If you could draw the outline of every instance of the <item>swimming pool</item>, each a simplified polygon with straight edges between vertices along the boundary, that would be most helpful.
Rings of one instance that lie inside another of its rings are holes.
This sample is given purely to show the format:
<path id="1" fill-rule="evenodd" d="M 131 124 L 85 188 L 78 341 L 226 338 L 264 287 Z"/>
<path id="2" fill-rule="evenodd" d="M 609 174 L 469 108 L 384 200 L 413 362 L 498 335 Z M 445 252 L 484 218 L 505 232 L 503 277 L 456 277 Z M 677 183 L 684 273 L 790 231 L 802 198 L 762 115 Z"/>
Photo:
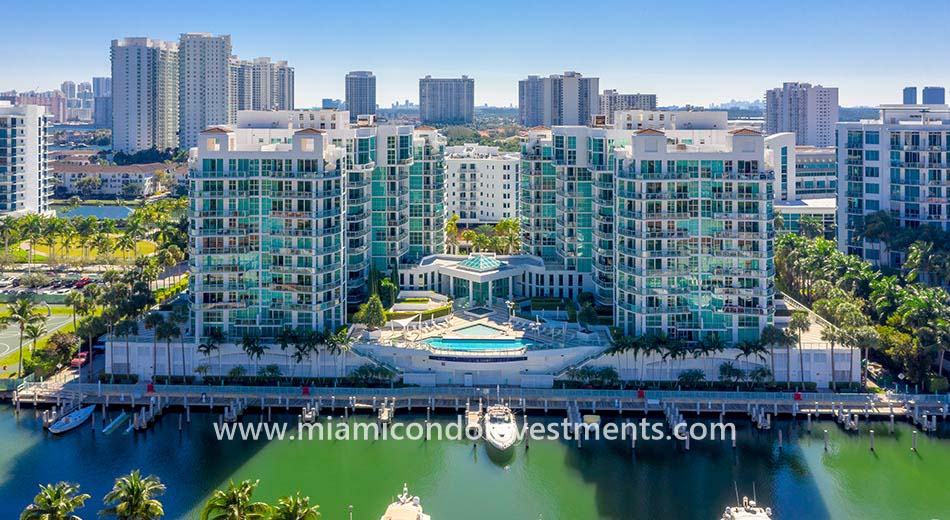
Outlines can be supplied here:
<path id="1" fill-rule="evenodd" d="M 476 351 L 503 350 L 525 348 L 529 347 L 531 344 L 519 338 L 503 339 L 459 339 L 431 338 L 424 341 L 434 348 L 448 350 L 471 351 Z"/>
<path id="2" fill-rule="evenodd" d="M 475 337 L 496 336 L 503 333 L 505 331 L 483 324 L 475 324 L 452 331 L 453 334 L 471 337 Z"/>

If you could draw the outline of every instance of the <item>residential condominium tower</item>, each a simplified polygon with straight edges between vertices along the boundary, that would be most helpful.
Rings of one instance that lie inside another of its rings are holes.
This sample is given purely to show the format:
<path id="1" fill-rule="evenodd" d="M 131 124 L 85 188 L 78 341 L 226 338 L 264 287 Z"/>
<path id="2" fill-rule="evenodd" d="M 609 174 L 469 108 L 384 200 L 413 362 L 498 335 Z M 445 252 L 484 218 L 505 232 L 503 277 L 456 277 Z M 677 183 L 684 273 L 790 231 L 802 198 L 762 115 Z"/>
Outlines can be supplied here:
<path id="1" fill-rule="evenodd" d="M 449 215 L 457 215 L 461 225 L 495 224 L 504 219 L 514 219 L 519 218 L 520 169 L 521 161 L 519 154 L 501 152 L 495 147 L 473 144 L 445 147 L 446 204 Z"/>
<path id="2" fill-rule="evenodd" d="M 622 110 L 633 110 L 635 109 L 653 111 L 657 110 L 657 98 L 655 94 L 621 94 L 614 90 L 604 90 L 600 97 L 599 114 L 604 115 L 608 124 L 614 124 L 615 112 Z"/>
<path id="3" fill-rule="evenodd" d="M 869 238 L 865 224 L 870 215 L 883 212 L 900 228 L 916 228 L 929 224 L 947 231 L 950 227 L 950 105 L 881 105 L 879 119 L 838 123 L 837 128 L 839 145 L 837 149 L 838 206 L 837 241 L 839 249 L 877 264 L 899 267 L 905 259 L 903 251 L 889 251 L 879 235 Z"/>
<path id="4" fill-rule="evenodd" d="M 186 33 L 181 35 L 179 45 L 179 139 L 181 148 L 190 148 L 196 146 L 198 133 L 209 126 L 229 123 L 230 106 L 231 42 L 229 35 L 214 36 L 209 33 Z"/>
<path id="5" fill-rule="evenodd" d="M 783 132 L 792 132 L 796 134 L 796 144 L 821 147 L 835 146 L 835 125 L 838 121 L 838 89 L 834 87 L 813 86 L 807 83 L 784 83 L 782 87 L 768 90 L 765 95 L 766 101 L 766 133 L 771 134 Z"/>
<path id="6" fill-rule="evenodd" d="M 112 84 L 112 132 L 114 150 L 128 153 L 155 147 L 161 150 L 178 147 L 179 111 L 179 55 L 177 43 L 141 38 L 126 38 L 122 40 L 113 40 L 111 46 Z"/>
<path id="7" fill-rule="evenodd" d="M 584 78 L 580 73 L 569 71 L 562 74 L 547 77 L 531 76 L 519 82 L 519 117 L 524 126 L 587 125 L 590 121 L 591 116 L 600 113 L 599 78 Z"/>
<path id="8" fill-rule="evenodd" d="M 344 160 L 345 150 L 328 142 L 326 131 L 316 129 L 215 127 L 199 133 L 197 161 L 190 178 L 190 262 L 194 317 L 198 343 L 215 329 L 234 342 L 246 336 L 273 338 L 285 327 L 309 330 L 334 330 L 346 321 L 346 294 L 344 222 L 346 212 Z"/>
<path id="9" fill-rule="evenodd" d="M 423 124 L 467 124 L 473 122 L 474 106 L 474 79 L 466 76 L 459 78 L 434 78 L 427 76 L 419 80 L 419 94 L 420 118 Z"/>
<path id="10" fill-rule="evenodd" d="M 47 154 L 52 135 L 52 123 L 44 107 L 32 105 L 22 105 L 12 106 L 4 100 L 0 105 L 0 215 L 9 215 L 18 216 L 28 213 L 45 213 L 49 211 L 49 199 L 52 194 L 52 185 Z"/>
<path id="11" fill-rule="evenodd" d="M 360 115 L 375 115 L 377 106 L 376 101 L 376 76 L 370 71 L 352 71 L 345 75 L 345 98 L 346 108 L 349 112 L 351 122 L 356 122 Z"/>

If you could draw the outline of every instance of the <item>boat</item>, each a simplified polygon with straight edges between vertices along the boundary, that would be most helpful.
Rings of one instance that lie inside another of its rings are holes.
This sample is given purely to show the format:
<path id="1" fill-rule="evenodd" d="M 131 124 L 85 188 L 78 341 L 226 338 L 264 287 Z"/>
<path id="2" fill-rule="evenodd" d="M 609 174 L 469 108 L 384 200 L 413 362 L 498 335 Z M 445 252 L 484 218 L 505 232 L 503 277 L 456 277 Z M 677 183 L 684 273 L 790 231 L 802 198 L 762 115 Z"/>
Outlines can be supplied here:
<path id="1" fill-rule="evenodd" d="M 509 407 L 502 405 L 493 405 L 488 408 L 484 415 L 484 436 L 489 445 L 499 451 L 504 452 L 513 446 L 518 441 L 518 429 L 514 414 Z"/>
<path id="2" fill-rule="evenodd" d="M 759 507 L 755 500 L 751 500 L 746 496 L 744 496 L 740 505 L 736 506 L 727 507 L 720 520 L 770 520 L 773 518 L 771 509 L 767 507 Z"/>
<path id="3" fill-rule="evenodd" d="M 397 498 L 393 503 L 389 505 L 380 520 L 431 520 L 430 515 L 424 514 L 420 502 L 420 497 L 409 495 L 407 484 L 404 484 L 403 492 Z"/>
<path id="4" fill-rule="evenodd" d="M 74 429 L 82 424 L 91 417 L 95 409 L 95 405 L 90 405 L 74 411 L 68 414 L 49 426 L 48 430 L 52 433 L 57 434 L 63 433 Z"/>

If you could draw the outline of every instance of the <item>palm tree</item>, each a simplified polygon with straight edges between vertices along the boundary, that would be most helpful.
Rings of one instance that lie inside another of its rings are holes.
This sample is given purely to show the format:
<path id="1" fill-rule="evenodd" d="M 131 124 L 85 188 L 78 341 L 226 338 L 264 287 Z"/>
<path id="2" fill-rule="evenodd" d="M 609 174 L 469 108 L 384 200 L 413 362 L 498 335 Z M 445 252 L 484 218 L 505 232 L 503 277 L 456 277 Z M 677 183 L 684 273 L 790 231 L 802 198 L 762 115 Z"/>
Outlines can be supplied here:
<path id="1" fill-rule="evenodd" d="M 36 302 L 32 298 L 26 297 L 21 297 L 13 302 L 7 304 L 7 315 L 0 317 L 0 327 L 4 328 L 11 325 L 15 325 L 19 331 L 19 342 L 18 365 L 17 378 L 22 376 L 23 341 L 26 333 L 26 327 L 46 322 L 46 315 L 39 312 Z"/>
<path id="2" fill-rule="evenodd" d="M 230 481 L 227 489 L 215 491 L 202 510 L 199 520 L 264 520 L 272 509 L 264 502 L 253 502 L 253 493 L 260 481 L 254 481 L 246 480 L 237 485 Z"/>
<path id="3" fill-rule="evenodd" d="M 42 236 L 43 228 L 41 218 L 35 214 L 28 214 L 20 219 L 19 224 L 21 236 L 29 242 L 28 257 L 29 269 L 32 270 L 34 247 L 38 238 Z"/>
<path id="4" fill-rule="evenodd" d="M 269 347 L 262 344 L 259 336 L 252 334 L 245 334 L 241 340 L 241 347 L 248 357 L 255 360 L 255 374 L 258 370 L 258 363 Z"/>
<path id="5" fill-rule="evenodd" d="M 76 318 L 80 311 L 85 308 L 85 298 L 82 292 L 76 290 L 72 290 L 66 295 L 64 301 L 65 304 L 71 307 L 72 311 L 73 328 L 76 329 Z"/>
<path id="6" fill-rule="evenodd" d="M 775 370 L 775 360 L 774 349 L 776 345 L 785 346 L 788 342 L 789 338 L 785 331 L 773 325 L 768 325 L 762 329 L 760 336 L 760 340 L 763 344 L 768 346 L 770 353 L 771 372 L 774 376 Z"/>
<path id="7" fill-rule="evenodd" d="M 301 497 L 299 491 L 293 496 L 287 496 L 279 498 L 277 504 L 273 509 L 270 520 L 317 520 L 320 516 L 318 505 L 309 506 L 309 497 Z"/>
<path id="8" fill-rule="evenodd" d="M 9 242 L 17 235 L 17 221 L 15 218 L 8 216 L 3 216 L 0 220 L 0 238 L 2 238 L 5 252 L 9 252 Z"/>
<path id="9" fill-rule="evenodd" d="M 25 329 L 25 335 L 28 340 L 32 342 L 30 353 L 34 352 L 36 347 L 36 342 L 47 333 L 44 323 L 31 323 Z"/>
<path id="10" fill-rule="evenodd" d="M 157 360 L 157 351 L 158 331 L 166 321 L 161 314 L 154 312 L 149 314 L 145 317 L 144 324 L 146 330 L 153 330 L 153 352 L 152 375 L 152 381 L 154 382 L 156 376 Z"/>
<path id="11" fill-rule="evenodd" d="M 171 380 L 172 374 L 171 344 L 174 339 L 180 337 L 181 333 L 181 329 L 172 321 L 163 321 L 155 331 L 156 340 L 163 340 L 166 342 L 167 364 L 167 373 L 169 385 Z"/>
<path id="12" fill-rule="evenodd" d="M 91 496 L 87 494 L 79 494 L 79 485 L 63 482 L 52 485 L 40 486 L 40 491 L 34 498 L 33 502 L 20 515 L 20 520 L 82 520 L 78 516 L 71 514 L 76 510 L 82 508 L 86 500 Z"/>
<path id="13" fill-rule="evenodd" d="M 457 254 L 459 242 L 458 229 L 458 222 L 461 218 L 456 214 L 452 214 L 452 216 L 447 220 L 445 225 L 446 241 L 453 253 Z"/>
<path id="14" fill-rule="evenodd" d="M 804 387 L 804 371 L 803 358 L 802 335 L 810 329 L 811 323 L 809 314 L 805 311 L 794 311 L 789 321 L 788 330 L 797 338 L 800 363 L 800 375 L 802 384 Z M 790 390 L 790 368 L 787 375 L 787 386 Z M 789 367 L 790 365 L 790 350 L 789 352 Z"/>
<path id="15" fill-rule="evenodd" d="M 166 489 L 157 476 L 151 475 L 142 478 L 138 469 L 127 475 L 116 479 L 113 489 L 105 495 L 103 502 L 109 507 L 98 514 L 103 517 L 114 517 L 119 520 L 157 520 L 165 515 L 162 503 L 155 498 L 165 493 Z"/>
<path id="16" fill-rule="evenodd" d="M 126 341 L 126 361 L 127 373 L 131 374 L 130 349 L 129 338 L 131 336 L 139 334 L 139 329 L 138 322 L 133 319 L 127 319 L 120 322 L 114 329 L 115 334 L 121 337 L 124 337 Z"/>
<path id="17" fill-rule="evenodd" d="M 831 387 L 833 391 L 836 391 L 835 362 L 835 345 L 841 338 L 840 333 L 837 328 L 829 327 L 824 327 L 821 332 L 821 339 L 830 344 L 831 366 Z"/>
<path id="18" fill-rule="evenodd" d="M 217 332 L 217 334 L 212 333 L 207 336 L 206 340 L 197 346 L 197 351 L 208 359 L 215 352 L 220 350 L 218 343 L 222 335 L 217 329 L 212 329 L 212 332 Z M 220 362 L 219 367 L 220 369 Z"/>
<path id="19" fill-rule="evenodd" d="M 116 241 L 116 245 L 119 250 L 123 252 L 123 257 L 127 260 L 129 251 L 136 251 L 137 239 L 128 231 L 118 237 Z"/>
<path id="20" fill-rule="evenodd" d="M 343 327 L 334 333 L 327 333 L 326 335 L 328 348 L 335 354 L 342 354 L 342 366 L 345 371 L 347 356 L 350 352 L 356 340 L 350 336 L 346 327 Z"/>

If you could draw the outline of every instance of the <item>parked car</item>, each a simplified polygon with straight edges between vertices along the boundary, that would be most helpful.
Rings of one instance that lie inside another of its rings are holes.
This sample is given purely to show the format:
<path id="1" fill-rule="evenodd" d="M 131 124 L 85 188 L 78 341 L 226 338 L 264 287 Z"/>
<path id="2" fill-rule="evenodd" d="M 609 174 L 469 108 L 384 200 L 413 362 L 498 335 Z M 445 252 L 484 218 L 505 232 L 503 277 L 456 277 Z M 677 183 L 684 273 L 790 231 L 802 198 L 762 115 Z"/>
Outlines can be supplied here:
<path id="1" fill-rule="evenodd" d="M 76 357 L 71 360 L 71 366 L 75 368 L 79 368 L 86 364 L 89 361 L 87 352 L 79 352 Z"/>

